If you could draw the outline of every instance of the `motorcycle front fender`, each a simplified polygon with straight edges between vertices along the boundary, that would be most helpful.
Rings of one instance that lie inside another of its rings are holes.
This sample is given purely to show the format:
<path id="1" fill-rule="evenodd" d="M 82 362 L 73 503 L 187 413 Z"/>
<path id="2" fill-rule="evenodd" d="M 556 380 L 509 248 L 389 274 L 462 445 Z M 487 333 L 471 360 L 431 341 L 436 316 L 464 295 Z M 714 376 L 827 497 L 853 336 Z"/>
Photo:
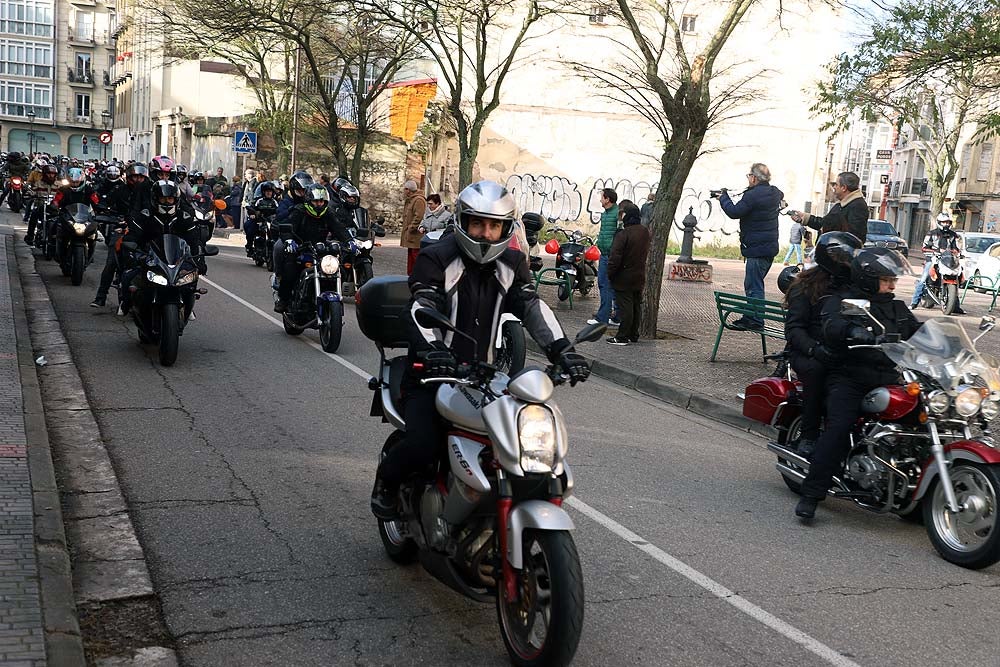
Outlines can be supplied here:
<path id="1" fill-rule="evenodd" d="M 951 460 L 962 460 L 985 464 L 1000 464 L 1000 450 L 975 440 L 959 440 L 944 446 L 945 457 Z M 927 461 L 917 485 L 913 498 L 917 501 L 924 496 L 934 480 L 939 474 L 938 464 L 931 456 Z"/>
<path id="2" fill-rule="evenodd" d="M 153 303 L 157 305 L 181 305 L 182 302 L 179 290 L 175 288 L 157 286 L 153 293 Z"/>
<path id="3" fill-rule="evenodd" d="M 342 301 L 342 297 L 338 293 L 329 291 L 324 291 L 318 296 L 317 300 L 317 304 L 320 305 L 324 303 L 334 303 Z"/>
<path id="4" fill-rule="evenodd" d="M 556 531 L 573 530 L 575 526 L 569 514 L 562 508 L 552 503 L 539 500 L 528 500 L 517 504 L 512 508 L 508 522 L 507 558 L 512 567 L 516 569 L 523 569 L 523 531 L 527 529 Z"/>

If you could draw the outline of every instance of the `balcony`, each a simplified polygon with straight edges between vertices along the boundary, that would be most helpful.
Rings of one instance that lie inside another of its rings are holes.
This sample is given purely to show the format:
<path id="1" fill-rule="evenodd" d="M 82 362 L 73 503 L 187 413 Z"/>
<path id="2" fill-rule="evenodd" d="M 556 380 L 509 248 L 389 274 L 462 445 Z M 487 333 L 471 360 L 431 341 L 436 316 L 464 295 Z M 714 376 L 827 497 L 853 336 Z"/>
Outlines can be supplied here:
<path id="1" fill-rule="evenodd" d="M 76 87 L 85 87 L 92 88 L 94 85 L 94 73 L 90 70 L 76 70 L 69 68 L 67 72 L 67 82 Z"/>
<path id="2" fill-rule="evenodd" d="M 111 75 L 109 71 L 105 70 L 103 73 L 102 78 L 103 86 L 110 88 L 113 87 L 112 81 L 111 79 Z"/>
<path id="3" fill-rule="evenodd" d="M 900 193 L 901 185 L 901 181 L 896 181 L 892 183 L 889 198 L 894 199 L 898 199 Z"/>
<path id="4" fill-rule="evenodd" d="M 93 29 L 82 31 L 68 25 L 67 29 L 68 41 L 73 44 L 84 45 L 114 45 L 109 39 L 108 31 L 100 31 Z"/>
<path id="5" fill-rule="evenodd" d="M 67 107 L 65 110 L 65 122 L 71 124 L 93 127 L 93 117 L 90 115 L 83 115 L 79 114 L 77 109 Z"/>
<path id="6" fill-rule="evenodd" d="M 908 194 L 919 195 L 929 195 L 929 186 L 928 179 L 912 179 L 908 190 Z"/>

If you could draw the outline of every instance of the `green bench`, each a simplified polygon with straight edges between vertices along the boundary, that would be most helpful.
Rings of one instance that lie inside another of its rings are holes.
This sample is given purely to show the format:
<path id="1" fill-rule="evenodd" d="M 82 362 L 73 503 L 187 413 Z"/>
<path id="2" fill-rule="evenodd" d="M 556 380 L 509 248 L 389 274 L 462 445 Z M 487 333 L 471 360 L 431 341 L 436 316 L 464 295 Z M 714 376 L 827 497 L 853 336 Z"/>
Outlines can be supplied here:
<path id="1" fill-rule="evenodd" d="M 751 298 L 746 296 L 715 291 L 714 295 L 720 323 L 718 332 L 710 361 L 715 361 L 722 336 L 726 329 L 752 333 L 761 337 L 763 356 L 767 356 L 767 337 L 785 340 L 785 327 L 786 311 L 782 303 L 761 299 Z M 750 316 L 764 321 L 764 328 L 750 330 L 733 327 L 730 321 L 730 316 L 734 321 L 746 316 Z"/>

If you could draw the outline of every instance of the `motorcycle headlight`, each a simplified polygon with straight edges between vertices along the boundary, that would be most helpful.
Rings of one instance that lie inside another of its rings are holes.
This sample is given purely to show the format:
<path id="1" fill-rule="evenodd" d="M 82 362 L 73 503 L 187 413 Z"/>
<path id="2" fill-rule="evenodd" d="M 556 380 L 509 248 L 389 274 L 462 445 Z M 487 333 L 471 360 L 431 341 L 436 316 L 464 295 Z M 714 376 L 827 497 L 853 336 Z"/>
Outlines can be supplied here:
<path id="1" fill-rule="evenodd" d="M 320 261 L 320 268 L 321 272 L 327 275 L 332 275 L 337 273 L 340 267 L 340 263 L 337 257 L 332 255 L 324 255 Z"/>
<path id="2" fill-rule="evenodd" d="M 963 386 L 955 397 L 954 404 L 956 412 L 963 417 L 970 417 L 974 415 L 979 411 L 983 398 L 979 389 L 974 387 Z"/>
<path id="3" fill-rule="evenodd" d="M 521 410 L 518 416 L 518 427 L 521 450 L 520 464 L 525 473 L 550 473 L 555 463 L 556 453 L 556 428 L 554 415 L 545 407 L 538 405 L 528 405 Z"/>
<path id="4" fill-rule="evenodd" d="M 928 396 L 927 401 L 929 411 L 935 414 L 942 414 L 947 411 L 951 404 L 951 400 L 947 393 L 943 391 L 937 390 L 931 392 Z"/>
<path id="5" fill-rule="evenodd" d="M 175 284 L 176 286 L 180 286 L 189 284 L 193 282 L 197 279 L 198 275 L 198 271 L 189 271 L 179 277 Z"/>
<path id="6" fill-rule="evenodd" d="M 980 409 L 983 417 L 987 420 L 994 420 L 1000 413 L 1000 403 L 991 399 L 983 401 Z"/>
<path id="7" fill-rule="evenodd" d="M 374 248 L 374 241 L 370 239 L 359 242 L 359 247 L 364 250 L 368 250 Z"/>
<path id="8" fill-rule="evenodd" d="M 148 281 L 156 284 L 166 286 L 168 282 L 166 277 L 152 271 L 147 271 L 146 277 Z"/>
<path id="9" fill-rule="evenodd" d="M 75 233 L 80 235 L 84 234 L 87 228 L 87 225 L 80 223 L 73 223 L 72 226 Z"/>

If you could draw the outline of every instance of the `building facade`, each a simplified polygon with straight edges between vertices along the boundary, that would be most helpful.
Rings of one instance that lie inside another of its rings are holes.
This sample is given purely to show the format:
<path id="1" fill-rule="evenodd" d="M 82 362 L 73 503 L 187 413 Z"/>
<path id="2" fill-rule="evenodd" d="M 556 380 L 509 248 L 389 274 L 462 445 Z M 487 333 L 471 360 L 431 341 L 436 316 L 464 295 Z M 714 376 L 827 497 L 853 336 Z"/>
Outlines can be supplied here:
<path id="1" fill-rule="evenodd" d="M 958 214 L 959 225 L 970 231 L 1000 233 L 1000 157 L 997 150 L 997 141 L 995 137 L 978 143 L 967 142 L 962 150 L 959 170 L 955 189 L 954 208 Z"/>
<path id="2" fill-rule="evenodd" d="M 111 127 L 114 99 L 111 82 L 115 55 L 112 34 L 117 12 L 110 0 L 0 0 L 0 145 L 5 150 L 45 152 L 87 159 L 99 159 L 103 152 L 99 137 L 103 129 Z"/>

